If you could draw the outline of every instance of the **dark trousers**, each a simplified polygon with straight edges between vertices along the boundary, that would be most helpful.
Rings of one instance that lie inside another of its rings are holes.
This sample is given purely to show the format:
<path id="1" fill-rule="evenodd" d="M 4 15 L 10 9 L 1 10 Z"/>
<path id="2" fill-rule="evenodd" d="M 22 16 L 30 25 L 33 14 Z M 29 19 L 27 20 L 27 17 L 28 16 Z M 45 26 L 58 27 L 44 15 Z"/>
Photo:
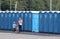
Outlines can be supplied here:
<path id="1" fill-rule="evenodd" d="M 13 29 L 14 33 L 16 30 L 14 27 Z"/>
<path id="2" fill-rule="evenodd" d="M 19 33 L 21 30 L 21 25 L 19 25 Z"/>

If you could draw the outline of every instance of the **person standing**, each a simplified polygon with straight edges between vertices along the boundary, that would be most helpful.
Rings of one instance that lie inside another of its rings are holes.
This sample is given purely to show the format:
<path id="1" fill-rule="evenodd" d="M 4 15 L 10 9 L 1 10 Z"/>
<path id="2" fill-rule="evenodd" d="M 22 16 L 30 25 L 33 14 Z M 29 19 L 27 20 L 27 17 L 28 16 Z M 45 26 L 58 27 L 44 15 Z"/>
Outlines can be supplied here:
<path id="1" fill-rule="evenodd" d="M 19 31 L 20 33 L 23 23 L 23 19 L 21 18 L 19 18 L 18 23 Z"/>
<path id="2" fill-rule="evenodd" d="M 13 23 L 13 30 L 15 33 L 16 29 L 16 25 L 17 27 L 15 20 Z"/>

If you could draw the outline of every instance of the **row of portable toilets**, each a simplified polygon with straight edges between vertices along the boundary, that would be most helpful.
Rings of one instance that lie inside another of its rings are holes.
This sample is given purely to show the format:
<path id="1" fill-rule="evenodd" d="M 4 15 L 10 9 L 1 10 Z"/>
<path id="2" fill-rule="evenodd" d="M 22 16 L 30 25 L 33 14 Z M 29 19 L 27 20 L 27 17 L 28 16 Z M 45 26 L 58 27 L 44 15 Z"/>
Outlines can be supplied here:
<path id="1" fill-rule="evenodd" d="M 25 31 L 39 32 L 45 32 L 56 33 L 60 33 L 60 13 L 56 12 L 52 13 L 54 12 L 46 12 L 42 13 L 42 12 L 37 13 L 29 12 L 0 12 L 0 29 L 5 30 L 13 30 L 12 26 L 13 22 L 13 21 L 17 21 L 15 22 L 18 23 L 18 20 L 20 16 L 23 20 L 22 30 Z"/>

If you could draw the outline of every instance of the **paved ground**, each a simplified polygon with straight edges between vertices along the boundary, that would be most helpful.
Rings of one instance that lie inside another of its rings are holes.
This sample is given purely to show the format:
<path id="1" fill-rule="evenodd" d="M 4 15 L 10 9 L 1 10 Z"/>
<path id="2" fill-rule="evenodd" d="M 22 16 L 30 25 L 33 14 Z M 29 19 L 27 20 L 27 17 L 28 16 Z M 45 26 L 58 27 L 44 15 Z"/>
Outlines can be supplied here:
<path id="1" fill-rule="evenodd" d="M 60 39 L 60 35 L 58 34 L 50 34 L 42 33 L 38 33 L 26 32 L 20 32 L 20 33 L 9 31 L 1 31 L 0 29 L 0 39 Z"/>

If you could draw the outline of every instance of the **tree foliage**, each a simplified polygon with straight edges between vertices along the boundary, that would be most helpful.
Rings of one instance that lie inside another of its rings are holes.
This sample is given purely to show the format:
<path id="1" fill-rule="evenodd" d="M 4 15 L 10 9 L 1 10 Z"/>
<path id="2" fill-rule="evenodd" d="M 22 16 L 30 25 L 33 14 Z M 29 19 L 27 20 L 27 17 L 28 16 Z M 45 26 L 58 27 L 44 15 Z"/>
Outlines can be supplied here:
<path id="1" fill-rule="evenodd" d="M 11 5 L 15 5 L 15 2 L 17 1 L 18 2 L 17 5 L 17 11 L 49 11 L 50 9 L 50 0 L 16 0 L 11 0 Z M 52 10 L 60 10 L 60 0 L 52 0 Z M 10 6 L 10 0 L 4 0 L 4 3 L 9 6 Z M 0 7 L 2 2 L 1 0 L 0 0 Z"/>

